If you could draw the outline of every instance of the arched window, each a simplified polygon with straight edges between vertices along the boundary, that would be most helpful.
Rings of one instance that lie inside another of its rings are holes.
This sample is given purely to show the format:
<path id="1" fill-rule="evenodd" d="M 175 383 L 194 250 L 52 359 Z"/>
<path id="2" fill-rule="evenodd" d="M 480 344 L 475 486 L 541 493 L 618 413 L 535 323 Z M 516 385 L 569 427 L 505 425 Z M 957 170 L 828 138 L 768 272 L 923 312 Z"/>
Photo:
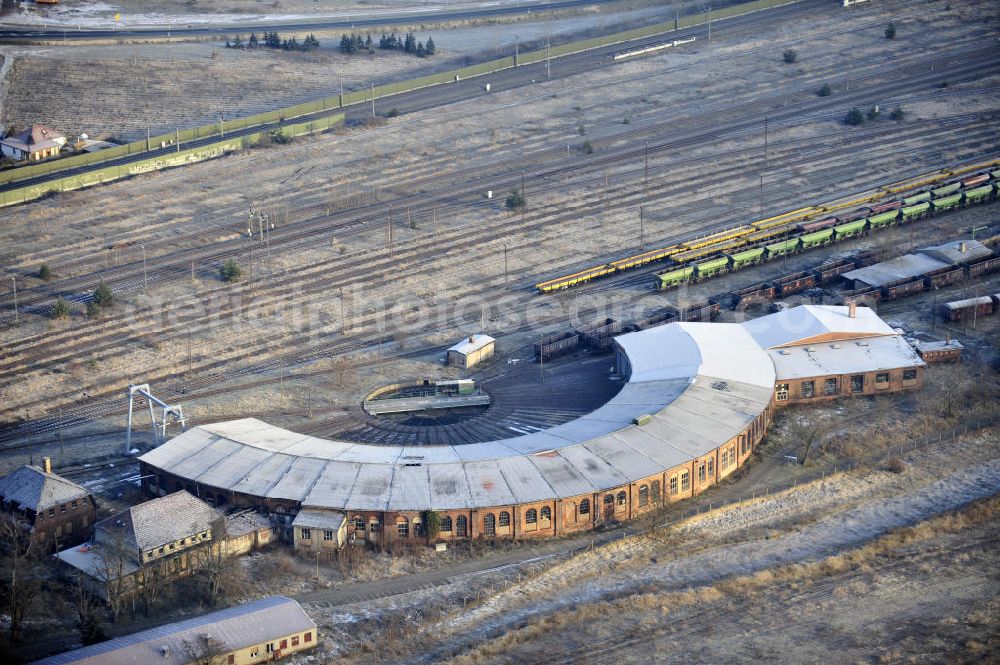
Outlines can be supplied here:
<path id="1" fill-rule="evenodd" d="M 365 524 L 363 516 L 359 515 L 355 515 L 352 520 L 352 523 L 355 531 L 363 533 L 365 530 Z"/>
<path id="2" fill-rule="evenodd" d="M 493 513 L 487 513 L 484 517 L 484 531 L 485 535 L 490 536 L 496 535 L 496 519 Z"/>
<path id="3" fill-rule="evenodd" d="M 652 501 L 655 503 L 659 503 L 661 500 L 661 485 L 659 480 L 655 480 L 657 481 L 652 481 L 651 485 Z"/>
<path id="4" fill-rule="evenodd" d="M 579 509 L 579 515 L 588 515 L 590 512 L 590 503 L 589 499 L 584 499 L 580 502 Z"/>
<path id="5" fill-rule="evenodd" d="M 426 529 L 419 516 L 412 518 L 411 523 L 412 530 L 415 537 L 426 537 Z"/>
<path id="6" fill-rule="evenodd" d="M 398 537 L 403 538 L 409 538 L 409 523 L 406 517 L 399 516 L 396 521 L 397 533 Z"/>
<path id="7" fill-rule="evenodd" d="M 647 485 L 641 485 L 639 489 L 639 506 L 644 507 L 648 505 L 649 501 L 649 489 Z"/>
<path id="8" fill-rule="evenodd" d="M 551 521 L 551 511 L 550 507 L 546 506 L 541 509 L 541 519 L 544 521 Z"/>
<path id="9" fill-rule="evenodd" d="M 534 509 L 529 509 L 525 515 L 525 524 L 537 524 L 537 511 Z"/>
<path id="10" fill-rule="evenodd" d="M 377 517 L 372 517 L 369 522 L 369 533 L 378 533 L 381 529 L 381 525 Z"/>
<path id="11" fill-rule="evenodd" d="M 499 515 L 499 527 L 509 527 L 511 518 L 510 513 L 506 511 L 502 511 Z"/>
<path id="12" fill-rule="evenodd" d="M 627 496 L 625 491 L 620 491 L 617 495 L 617 505 L 620 507 L 624 507 L 627 502 Z"/>
<path id="13" fill-rule="evenodd" d="M 449 516 L 445 516 L 441 518 L 440 532 L 452 532 L 452 518 Z"/>
<path id="14" fill-rule="evenodd" d="M 467 520 L 466 516 L 463 515 L 458 517 L 456 521 L 456 525 L 457 529 L 456 534 L 457 537 L 465 537 L 468 535 L 468 531 Z"/>

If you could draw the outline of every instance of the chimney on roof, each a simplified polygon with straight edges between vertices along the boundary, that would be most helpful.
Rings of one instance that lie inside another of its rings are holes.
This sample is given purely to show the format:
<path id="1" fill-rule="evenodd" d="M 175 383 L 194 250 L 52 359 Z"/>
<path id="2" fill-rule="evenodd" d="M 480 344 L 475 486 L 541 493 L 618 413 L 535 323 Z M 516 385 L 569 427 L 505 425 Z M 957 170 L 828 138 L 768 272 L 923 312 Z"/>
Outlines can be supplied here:
<path id="1" fill-rule="evenodd" d="M 52 473 L 51 462 L 51 457 L 44 457 L 43 459 L 44 469 L 45 473 L 50 474 Z"/>
<path id="2" fill-rule="evenodd" d="M 848 314 L 849 318 L 856 318 L 857 307 L 856 303 L 852 301 L 848 303 Z"/>
<path id="3" fill-rule="evenodd" d="M 469 343 L 473 343 L 475 342 L 475 338 L 474 335 L 470 335 L 468 339 Z"/>
<path id="4" fill-rule="evenodd" d="M 960 253 L 965 253 L 967 250 L 967 246 L 966 244 L 964 241 L 960 242 L 959 249 Z"/>

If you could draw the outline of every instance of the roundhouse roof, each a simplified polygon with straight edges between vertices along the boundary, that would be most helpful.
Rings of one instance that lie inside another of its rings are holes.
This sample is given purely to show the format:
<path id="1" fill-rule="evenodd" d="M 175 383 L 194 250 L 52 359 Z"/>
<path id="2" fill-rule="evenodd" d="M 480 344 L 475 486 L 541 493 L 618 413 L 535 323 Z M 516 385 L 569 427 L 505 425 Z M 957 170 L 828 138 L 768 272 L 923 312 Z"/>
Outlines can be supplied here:
<path id="1" fill-rule="evenodd" d="M 383 446 L 328 440 L 293 432 L 250 418 L 194 427 L 139 458 L 148 465 L 204 485 L 256 496 L 297 501 L 303 506 L 344 510 L 406 511 L 459 509 L 517 504 L 598 492 L 649 477 L 718 448 L 743 431 L 766 408 L 772 396 L 775 374 L 773 363 L 747 330 L 738 324 L 676 323 L 615 338 L 629 360 L 632 375 L 618 394 L 601 407 L 580 418 L 546 430 L 501 440 L 461 445 L 415 446 Z M 641 415 L 652 416 L 644 425 L 632 424 Z"/>

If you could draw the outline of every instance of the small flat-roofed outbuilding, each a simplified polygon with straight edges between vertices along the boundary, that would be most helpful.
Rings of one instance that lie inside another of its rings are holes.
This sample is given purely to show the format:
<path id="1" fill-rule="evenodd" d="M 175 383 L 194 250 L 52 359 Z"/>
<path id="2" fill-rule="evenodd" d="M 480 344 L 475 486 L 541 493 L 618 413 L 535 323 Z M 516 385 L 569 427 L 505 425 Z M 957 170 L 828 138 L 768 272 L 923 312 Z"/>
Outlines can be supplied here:
<path id="1" fill-rule="evenodd" d="M 956 362 L 960 359 L 962 350 L 965 348 L 958 340 L 948 340 L 944 341 L 919 342 L 916 346 L 916 350 L 923 360 L 928 363 L 947 362 Z"/>
<path id="2" fill-rule="evenodd" d="M 347 539 L 346 516 L 343 512 L 325 509 L 305 507 L 298 514 L 292 523 L 293 533 L 293 546 L 295 550 L 312 552 L 336 549 L 343 546 Z"/>

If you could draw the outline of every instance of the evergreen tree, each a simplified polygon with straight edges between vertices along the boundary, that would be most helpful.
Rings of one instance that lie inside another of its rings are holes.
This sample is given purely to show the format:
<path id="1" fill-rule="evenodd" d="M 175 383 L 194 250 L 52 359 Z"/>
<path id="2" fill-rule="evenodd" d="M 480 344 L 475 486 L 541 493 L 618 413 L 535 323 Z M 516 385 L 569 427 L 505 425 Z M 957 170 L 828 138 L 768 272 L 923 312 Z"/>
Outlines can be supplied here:
<path id="1" fill-rule="evenodd" d="M 426 57 L 426 51 L 423 42 L 418 42 L 418 44 L 415 52 L 418 58 L 422 58 Z"/>
<path id="2" fill-rule="evenodd" d="M 341 52 L 346 53 L 350 53 L 350 40 L 345 32 L 341 39 L 339 48 Z"/>
<path id="3" fill-rule="evenodd" d="M 37 276 L 44 281 L 48 281 L 52 278 L 52 274 L 51 270 L 47 264 L 43 263 L 39 268 Z"/>
<path id="4" fill-rule="evenodd" d="M 53 306 L 52 317 L 55 319 L 64 319 L 69 315 L 70 311 L 68 303 L 61 297 L 59 297 Z"/>
<path id="5" fill-rule="evenodd" d="M 238 35 L 237 34 L 233 41 L 232 47 L 234 48 L 243 49 L 244 45 L 240 36 Z"/>
<path id="6" fill-rule="evenodd" d="M 403 51 L 407 53 L 412 53 L 416 51 L 416 41 L 414 35 L 411 33 L 407 33 L 405 39 Z"/>
<path id="7" fill-rule="evenodd" d="M 249 38 L 248 44 L 249 48 L 254 49 L 258 48 L 258 39 L 255 33 L 252 32 Z"/>
<path id="8" fill-rule="evenodd" d="M 229 40 L 227 39 L 225 46 L 227 48 L 232 48 L 232 46 Z"/>
<path id="9" fill-rule="evenodd" d="M 92 301 L 100 307 L 110 307 L 114 301 L 114 296 L 110 288 L 102 281 L 95 290 Z"/>
<path id="10" fill-rule="evenodd" d="M 430 56 L 434 55 L 436 51 L 436 46 L 432 38 L 433 37 L 428 37 L 425 48 L 426 50 L 426 55 Z"/>
<path id="11" fill-rule="evenodd" d="M 370 33 L 368 33 L 366 37 L 365 44 L 366 49 L 370 51 L 372 50 L 372 38 Z"/>

